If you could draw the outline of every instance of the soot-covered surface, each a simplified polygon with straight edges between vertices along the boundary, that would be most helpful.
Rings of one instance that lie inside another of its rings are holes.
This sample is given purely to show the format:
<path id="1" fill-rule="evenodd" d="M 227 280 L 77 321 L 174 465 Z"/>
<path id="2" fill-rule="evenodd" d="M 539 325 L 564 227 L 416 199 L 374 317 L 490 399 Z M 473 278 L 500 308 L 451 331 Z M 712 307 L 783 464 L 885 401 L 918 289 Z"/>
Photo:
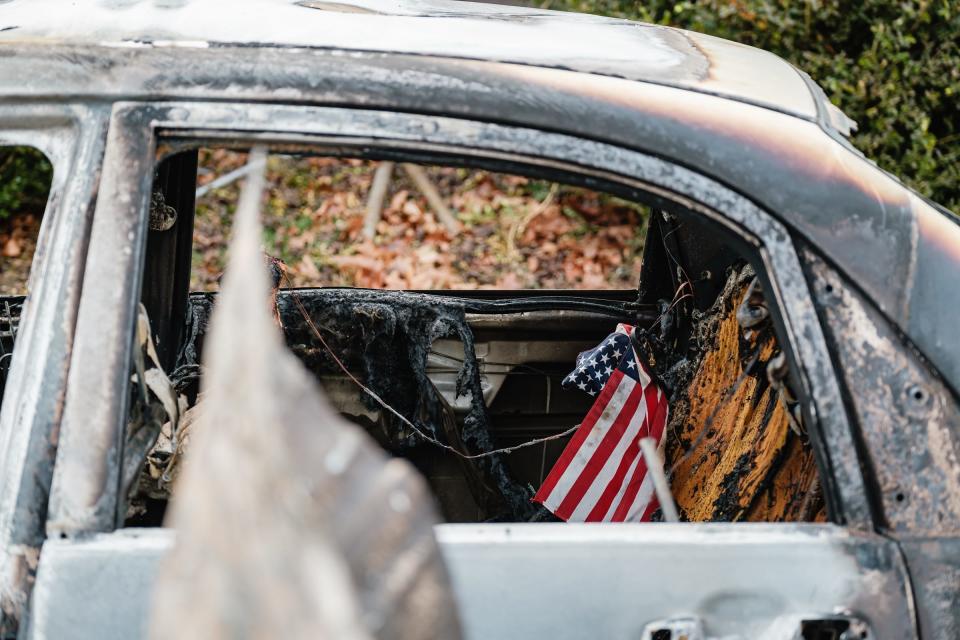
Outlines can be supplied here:
<path id="1" fill-rule="evenodd" d="M 343 373 L 314 335 L 302 312 L 308 315 L 333 351 L 349 370 L 382 399 L 432 437 L 472 454 L 488 452 L 496 448 L 490 433 L 490 420 L 483 398 L 473 335 L 466 314 L 506 314 L 546 310 L 580 310 L 608 315 L 612 321 L 637 322 L 638 317 L 649 320 L 650 310 L 629 301 L 624 294 L 545 295 L 532 292 L 511 298 L 487 294 L 464 296 L 355 289 L 281 290 L 277 300 L 287 344 L 315 375 Z M 494 454 L 465 463 L 468 484 L 482 514 L 489 520 L 526 521 L 542 516 L 539 507 L 530 502 L 531 489 L 516 480 L 502 454 Z M 457 393 L 471 400 L 459 431 L 449 428 L 452 413 L 426 374 L 427 357 L 433 342 L 442 338 L 458 339 L 463 345 L 464 361 L 457 378 Z M 194 369 L 200 358 L 207 321 L 215 299 L 215 294 L 192 294 L 186 342 L 181 351 L 175 379 Z M 396 455 L 407 456 L 417 447 L 432 447 L 394 416 L 380 410 L 379 422 L 370 430 L 385 448 Z M 357 388 L 357 392 L 369 410 L 381 409 L 374 400 Z"/>

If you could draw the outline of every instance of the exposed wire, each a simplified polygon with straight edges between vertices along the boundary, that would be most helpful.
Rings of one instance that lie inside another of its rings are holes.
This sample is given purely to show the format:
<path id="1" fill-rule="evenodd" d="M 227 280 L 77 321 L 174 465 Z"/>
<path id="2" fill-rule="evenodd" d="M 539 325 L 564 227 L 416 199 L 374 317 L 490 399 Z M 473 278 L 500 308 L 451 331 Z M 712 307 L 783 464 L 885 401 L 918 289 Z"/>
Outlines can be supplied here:
<path id="1" fill-rule="evenodd" d="M 688 284 L 684 281 L 680 286 L 674 296 L 674 299 L 669 307 L 655 318 L 648 328 L 648 330 L 652 330 L 668 313 L 672 312 L 675 307 L 686 298 L 690 298 L 694 297 L 691 293 L 687 293 L 681 296 L 679 296 L 680 291 Z"/>
<path id="2" fill-rule="evenodd" d="M 664 250 L 667 255 L 675 264 L 677 268 L 685 279 L 685 283 L 689 285 L 691 292 L 695 293 L 691 278 L 689 276 L 678 259 L 672 253 L 666 243 L 668 237 L 675 233 L 679 230 L 680 226 L 679 223 L 665 234 L 662 234 L 661 239 Z M 682 285 L 678 290 L 682 289 Z"/>

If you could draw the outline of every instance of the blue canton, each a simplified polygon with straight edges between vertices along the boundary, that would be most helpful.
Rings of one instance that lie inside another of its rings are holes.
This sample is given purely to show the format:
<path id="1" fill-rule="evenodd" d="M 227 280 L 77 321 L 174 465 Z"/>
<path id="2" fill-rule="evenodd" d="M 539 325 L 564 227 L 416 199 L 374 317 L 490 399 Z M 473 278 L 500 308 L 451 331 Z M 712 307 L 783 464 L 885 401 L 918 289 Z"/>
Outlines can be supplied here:
<path id="1" fill-rule="evenodd" d="M 594 396 L 603 389 L 614 370 L 618 369 L 635 380 L 640 381 L 636 362 L 631 344 L 631 338 L 620 328 L 595 348 L 581 353 L 577 356 L 575 369 L 562 380 L 562 387 L 566 389 L 578 389 Z"/>

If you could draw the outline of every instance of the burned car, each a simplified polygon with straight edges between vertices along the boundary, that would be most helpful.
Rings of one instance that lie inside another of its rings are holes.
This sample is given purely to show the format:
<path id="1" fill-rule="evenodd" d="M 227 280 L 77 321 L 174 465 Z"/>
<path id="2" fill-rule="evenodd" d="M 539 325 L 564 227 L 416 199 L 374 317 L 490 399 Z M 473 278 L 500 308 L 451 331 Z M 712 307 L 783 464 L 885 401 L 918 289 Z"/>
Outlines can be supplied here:
<path id="1" fill-rule="evenodd" d="M 208 325 L 220 294 L 190 289 L 205 160 L 218 150 L 269 163 L 328 158 L 406 167 L 408 181 L 434 200 L 430 184 L 474 171 L 518 177 L 643 207 L 642 258 L 630 287 L 430 290 L 275 285 L 273 330 L 334 407 L 388 454 L 418 468 L 445 523 L 433 528 L 465 637 L 800 638 L 954 638 L 960 635 L 960 342 L 951 335 L 960 307 L 960 228 L 954 218 L 866 160 L 846 139 L 853 125 L 809 77 L 771 54 L 692 32 L 591 16 L 459 2 L 355 0 L 336 2 L 250 0 L 224 11 L 203 2 L 106 2 L 82 7 L 60 0 L 13 0 L 0 5 L 0 146 L 33 146 L 49 158 L 54 171 L 26 296 L 0 298 L 3 399 L 0 414 L 0 627 L 4 637 L 132 637 L 146 633 L 153 584 L 174 544 L 174 530 L 160 526 L 176 494 L 184 416 L 202 404 Z M 631 344 L 668 408 L 658 438 L 679 523 L 651 502 L 598 491 L 578 515 L 593 488 L 576 479 L 560 505 L 549 503 L 550 472 L 567 467 L 595 399 L 562 383 L 577 360 L 620 326 L 632 327 Z M 145 372 L 144 355 L 175 395 L 167 405 Z M 259 349 L 259 337 L 236 334 L 236 353 Z M 533 214 L 518 219 L 516 238 L 536 223 Z M 371 216 L 368 227 L 376 235 L 392 223 Z M 547 247 L 530 245 L 525 256 L 546 256 Z"/>

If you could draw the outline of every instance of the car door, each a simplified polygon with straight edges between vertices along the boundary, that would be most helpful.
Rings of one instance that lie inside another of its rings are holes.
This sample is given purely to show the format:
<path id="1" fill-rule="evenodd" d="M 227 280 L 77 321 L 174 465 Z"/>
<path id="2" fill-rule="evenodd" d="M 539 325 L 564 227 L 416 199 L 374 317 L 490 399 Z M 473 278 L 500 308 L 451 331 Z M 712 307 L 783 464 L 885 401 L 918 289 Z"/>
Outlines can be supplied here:
<path id="1" fill-rule="evenodd" d="M 112 283 L 111 288 L 82 300 L 46 530 L 55 538 L 42 551 L 33 614 L 51 629 L 71 621 L 63 615 L 78 576 L 106 599 L 144 603 L 149 593 L 122 591 L 103 567 L 117 563 L 144 574 L 138 585 L 150 584 L 149 573 L 172 541 L 168 531 L 156 534 L 163 542 L 138 551 L 120 528 L 118 485 L 125 414 L 125 396 L 144 251 L 150 183 L 158 147 L 168 152 L 184 141 L 201 138 L 360 149 L 393 157 L 456 156 L 462 163 L 502 163 L 521 170 L 579 176 L 670 202 L 729 229 L 755 250 L 763 269 L 760 277 L 776 304 L 777 331 L 803 386 L 804 408 L 830 511 L 829 523 L 523 524 L 440 525 L 436 533 L 452 577 L 467 638 L 585 637 L 696 638 L 916 637 L 909 578 L 896 543 L 876 533 L 854 440 L 824 336 L 790 234 L 773 217 L 742 196 L 700 174 L 641 153 L 562 134 L 457 119 L 342 108 L 187 102 L 115 105 L 107 145 L 101 190 L 94 218 L 86 280 Z M 132 563 L 130 554 L 147 553 L 154 561 Z M 84 622 L 95 627 L 103 622 L 94 615 Z"/>

